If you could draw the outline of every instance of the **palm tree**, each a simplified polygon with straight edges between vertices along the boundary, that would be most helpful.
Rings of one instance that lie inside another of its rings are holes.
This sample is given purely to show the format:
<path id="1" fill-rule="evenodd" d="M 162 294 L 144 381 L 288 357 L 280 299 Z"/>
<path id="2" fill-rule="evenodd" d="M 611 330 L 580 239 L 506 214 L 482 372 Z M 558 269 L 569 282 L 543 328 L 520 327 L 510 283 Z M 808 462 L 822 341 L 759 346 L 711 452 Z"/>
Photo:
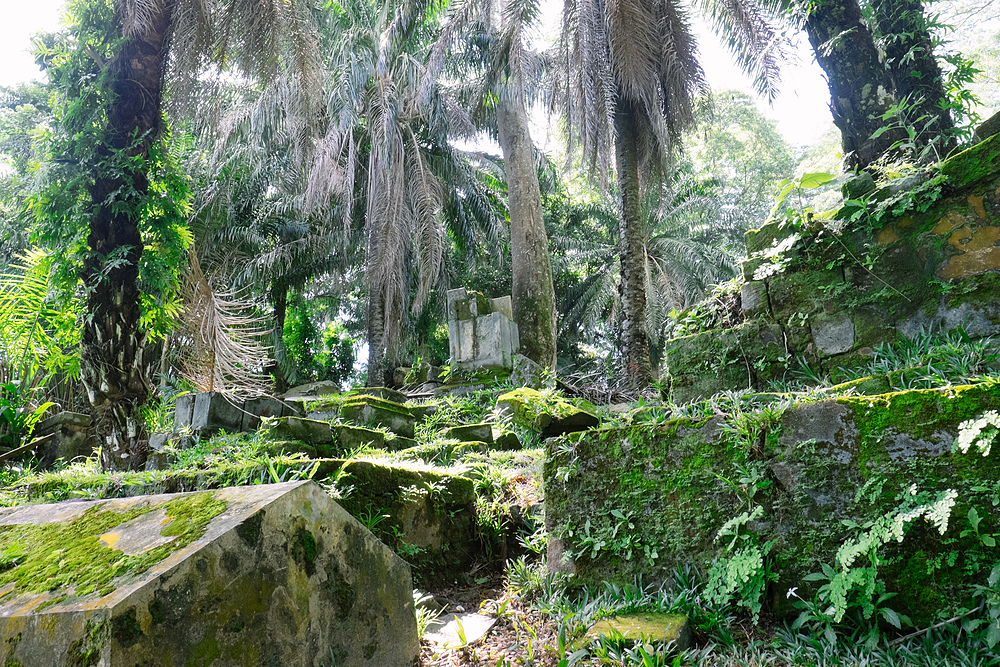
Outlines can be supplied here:
<path id="1" fill-rule="evenodd" d="M 646 337 L 659 347 L 670 322 L 669 312 L 688 308 L 703 297 L 708 286 L 733 278 L 738 259 L 719 242 L 710 242 L 708 238 L 733 225 L 732 212 L 727 209 L 724 192 L 716 184 L 698 181 L 687 169 L 677 169 L 662 192 L 651 192 L 643 198 L 640 223 L 642 255 L 642 284 L 646 296 L 644 322 Z M 622 246 L 613 241 L 621 223 L 615 202 L 609 197 L 578 211 L 575 217 L 586 219 L 608 233 L 581 239 L 556 239 L 567 252 L 565 261 L 583 267 L 587 277 L 568 292 L 563 305 L 565 327 L 594 332 L 610 324 L 615 330 L 623 325 L 621 312 L 620 273 L 614 270 Z M 615 338 L 611 331 L 605 331 L 611 339 Z"/>
<path id="2" fill-rule="evenodd" d="M 657 190 L 683 131 L 695 123 L 695 98 L 708 92 L 684 9 L 674 0 L 565 0 L 560 55 L 563 73 L 555 88 L 571 130 L 571 153 L 577 140 L 581 141 L 584 157 L 601 177 L 609 170 L 612 149 L 621 202 L 620 249 L 624 360 L 624 373 L 637 385 L 647 385 L 652 375 L 646 329 L 646 295 L 643 275 L 645 254 L 641 230 L 642 191 Z M 776 35 L 769 23 L 773 6 L 740 0 L 704 0 L 702 6 L 738 56 L 737 61 L 751 74 L 760 90 L 773 93 L 772 85 L 777 68 Z"/>
<path id="3" fill-rule="evenodd" d="M 288 88 L 306 92 L 315 78 L 316 42 L 307 6 L 297 0 L 234 2 L 219 0 L 78 0 L 71 6 L 76 40 L 49 61 L 55 81 L 66 96 L 62 120 L 64 135 L 60 159 L 72 166 L 53 170 L 49 216 L 75 225 L 85 220 L 88 231 L 81 273 L 88 297 L 81 349 L 81 378 L 95 412 L 98 435 L 102 443 L 101 464 L 105 469 L 116 470 L 142 467 L 149 436 L 139 410 L 150 398 L 149 366 L 143 355 L 146 337 L 143 329 L 139 269 L 143 261 L 143 227 L 184 218 L 177 191 L 161 193 L 156 183 L 163 173 L 164 80 L 171 79 L 176 111 L 188 109 L 205 70 L 231 68 L 244 77 L 299 82 Z M 310 121 L 310 104 L 302 104 L 301 118 Z"/>
<path id="4" fill-rule="evenodd" d="M 496 248 L 503 228 L 499 194 L 485 183 L 481 173 L 492 168 L 485 156 L 462 152 L 449 144 L 449 137 L 474 135 L 474 129 L 460 106 L 435 85 L 422 89 L 421 83 L 427 79 L 424 65 L 437 27 L 437 5 L 414 2 L 377 2 L 373 0 L 347 0 L 327 14 L 328 121 L 310 172 L 306 200 L 307 208 L 325 207 L 333 200 L 340 202 L 345 226 L 362 219 L 367 251 L 366 278 L 369 383 L 381 384 L 399 360 L 410 317 L 421 312 L 441 278 L 448 238 L 472 241 L 464 244 L 470 253 L 477 244 L 473 239 L 489 237 Z"/>
<path id="5" fill-rule="evenodd" d="M 543 366 L 554 369 L 556 362 L 556 302 L 538 176 L 538 166 L 529 128 L 527 106 L 537 98 L 539 91 L 535 83 L 541 80 L 541 57 L 528 46 L 526 33 L 537 21 L 539 5 L 537 0 L 507 0 L 499 7 L 473 0 L 462 0 L 451 4 L 451 16 L 432 52 L 427 76 L 436 78 L 445 62 L 445 55 L 461 37 L 466 44 L 457 75 L 474 83 L 462 92 L 467 104 L 475 109 L 474 119 L 496 132 L 503 155 L 510 221 L 512 294 L 513 314 L 519 328 L 521 353 Z M 499 9 L 500 22 L 492 13 Z"/>

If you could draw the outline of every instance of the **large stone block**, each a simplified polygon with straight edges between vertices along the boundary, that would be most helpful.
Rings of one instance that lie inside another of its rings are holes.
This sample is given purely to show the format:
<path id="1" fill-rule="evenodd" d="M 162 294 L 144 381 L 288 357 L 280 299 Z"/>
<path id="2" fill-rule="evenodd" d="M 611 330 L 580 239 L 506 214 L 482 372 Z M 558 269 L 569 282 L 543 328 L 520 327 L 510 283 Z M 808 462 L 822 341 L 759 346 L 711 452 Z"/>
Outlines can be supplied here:
<path id="1" fill-rule="evenodd" d="M 98 442 L 95 435 L 92 418 L 88 415 L 68 411 L 64 411 L 37 423 L 32 432 L 33 438 L 48 435 L 54 436 L 36 448 L 34 454 L 43 468 L 48 468 L 60 459 L 69 461 L 79 456 L 91 457 Z"/>
<path id="2" fill-rule="evenodd" d="M 490 300 L 484 298 L 481 294 L 460 289 L 447 291 L 450 357 L 453 361 L 467 369 L 488 368 L 512 368 L 514 356 L 519 351 L 519 337 L 517 325 L 512 321 L 509 297 Z"/>
<path id="3" fill-rule="evenodd" d="M 188 393 L 177 396 L 174 402 L 175 412 L 174 431 L 180 431 L 191 426 L 195 400 L 195 394 Z"/>
<path id="4" fill-rule="evenodd" d="M 262 396 L 246 400 L 243 407 L 244 412 L 241 426 L 241 430 L 245 432 L 254 431 L 258 429 L 261 422 L 261 418 L 277 418 L 282 416 L 285 410 L 285 406 L 280 400 L 270 397 Z"/>
<path id="5" fill-rule="evenodd" d="M 7 565 L 0 576 L 0 662 L 35 667 L 173 667 L 183 665 L 222 667 L 277 665 L 303 667 L 321 665 L 411 667 L 419 651 L 409 567 L 312 482 L 293 482 L 285 484 L 230 488 L 206 492 L 0 509 L 0 542 Z"/>
<path id="6" fill-rule="evenodd" d="M 398 435 L 408 438 L 413 438 L 415 429 L 415 418 L 406 406 L 396 402 L 382 399 L 369 395 L 360 395 L 349 399 L 343 403 L 340 409 L 340 417 L 345 421 L 358 425 L 383 427 Z"/>
<path id="7" fill-rule="evenodd" d="M 194 404 L 190 426 L 194 430 L 203 434 L 213 434 L 223 430 L 230 432 L 239 432 L 242 428 L 244 414 L 243 401 L 219 392 L 202 392 L 195 396 Z"/>
<path id="8" fill-rule="evenodd" d="M 772 590 L 779 593 L 798 585 L 807 599 L 811 594 L 806 576 L 832 564 L 840 546 L 864 533 L 863 526 L 899 511 L 913 497 L 933 502 L 950 488 L 958 499 L 944 534 L 922 519 L 905 525 L 905 539 L 885 545 L 879 575 L 893 597 L 893 608 L 912 617 L 917 628 L 933 623 L 933 611 L 968 598 L 995 562 L 996 550 L 985 552 L 964 522 L 970 505 L 977 507 L 984 521 L 996 526 L 1000 516 L 981 490 L 1000 483 L 1000 448 L 989 454 L 952 452 L 960 423 L 1000 407 L 1000 392 L 987 385 L 802 402 L 784 411 L 780 424 L 751 444 L 734 437 L 723 416 L 704 421 L 679 419 L 650 428 L 646 423 L 627 428 L 598 429 L 549 441 L 544 473 L 546 526 L 549 534 L 548 567 L 574 574 L 581 585 L 607 581 L 629 582 L 640 573 L 649 581 L 666 581 L 680 563 L 707 569 L 718 559 L 730 557 L 727 539 L 717 539 L 720 529 L 746 509 L 757 509 L 758 516 L 743 529 L 761 544 L 770 543 L 771 568 L 780 578 Z M 750 501 L 742 487 L 725 481 L 750 469 L 760 482 Z M 784 594 L 770 600 L 776 610 L 790 612 Z M 943 563 L 928 577 L 927 562 Z"/>

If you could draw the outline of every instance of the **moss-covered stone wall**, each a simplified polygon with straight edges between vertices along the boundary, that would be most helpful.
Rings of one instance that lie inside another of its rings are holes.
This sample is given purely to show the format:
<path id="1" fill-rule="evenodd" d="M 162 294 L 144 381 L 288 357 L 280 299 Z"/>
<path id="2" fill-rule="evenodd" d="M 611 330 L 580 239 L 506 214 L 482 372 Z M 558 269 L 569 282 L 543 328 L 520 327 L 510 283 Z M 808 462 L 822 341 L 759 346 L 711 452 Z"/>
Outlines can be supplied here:
<path id="1" fill-rule="evenodd" d="M 787 589 L 800 586 L 805 596 L 810 586 L 803 578 L 834 562 L 834 556 L 845 541 L 864 532 L 866 523 L 891 514 L 913 492 L 935 498 L 950 489 L 956 493 L 947 529 L 942 535 L 924 518 L 907 524 L 905 539 L 881 547 L 879 577 L 897 597 L 893 607 L 921 623 L 938 610 L 954 609 L 970 602 L 971 585 L 982 583 L 1000 552 L 966 533 L 970 507 L 981 517 L 980 534 L 1000 532 L 1000 452 L 996 446 L 987 458 L 977 453 L 951 453 L 960 422 L 1000 406 L 1000 389 L 993 384 L 798 403 L 782 411 L 780 404 L 760 405 L 756 411 L 702 421 L 676 420 L 650 426 L 593 430 L 550 440 L 545 468 L 546 522 L 550 534 L 549 567 L 573 573 L 580 584 L 595 584 L 603 580 L 625 582 L 640 573 L 649 581 L 666 581 L 677 566 L 695 565 L 705 574 L 715 559 L 728 556 L 732 536 L 717 540 L 721 527 L 743 513 L 756 515 L 740 527 L 741 540 L 772 545 L 768 559 L 779 579 L 767 589 L 769 604 L 780 613 Z"/>
<path id="2" fill-rule="evenodd" d="M 772 380 L 787 379 L 799 356 L 820 372 L 831 374 L 835 383 L 842 375 L 838 369 L 860 366 L 871 356 L 873 347 L 902 335 L 912 337 L 921 330 L 947 330 L 962 326 L 972 337 L 1000 334 L 1000 158 L 999 134 L 942 164 L 938 171 L 847 199 L 830 221 L 807 215 L 795 220 L 778 219 L 746 234 L 747 261 L 743 263 L 742 309 L 745 323 L 733 329 L 707 331 L 668 341 L 665 352 L 664 383 L 673 402 L 683 403 L 729 389 L 766 389 Z"/>

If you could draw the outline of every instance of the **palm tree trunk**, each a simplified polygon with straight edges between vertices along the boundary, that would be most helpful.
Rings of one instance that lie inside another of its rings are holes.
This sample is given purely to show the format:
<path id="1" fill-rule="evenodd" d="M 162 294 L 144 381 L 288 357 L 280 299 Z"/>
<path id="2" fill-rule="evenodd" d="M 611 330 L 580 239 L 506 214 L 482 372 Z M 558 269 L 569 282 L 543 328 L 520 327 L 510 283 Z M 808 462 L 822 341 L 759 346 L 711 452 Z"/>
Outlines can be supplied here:
<path id="1" fill-rule="evenodd" d="M 921 0 L 872 0 L 875 27 L 882 36 L 887 65 L 898 99 L 908 101 L 911 106 L 907 109 L 908 120 L 917 130 L 917 147 L 922 148 L 935 143 L 945 154 L 956 146 L 955 139 L 947 134 L 954 126 L 948 109 L 941 71 L 933 55 L 933 44 L 927 28 Z M 944 157 L 931 154 L 928 158 Z"/>
<path id="2" fill-rule="evenodd" d="M 831 109 L 835 125 L 840 129 L 848 168 L 867 169 L 872 162 L 888 152 L 896 141 L 906 137 L 901 130 L 887 131 L 877 137 L 872 137 L 885 123 L 881 118 L 895 101 L 892 95 L 892 86 L 869 31 L 863 22 L 857 0 L 821 0 L 813 5 L 806 17 L 805 28 L 818 62 L 827 75 L 831 98 Z"/>
<path id="3" fill-rule="evenodd" d="M 552 273 L 533 146 L 528 126 L 528 120 L 523 101 L 511 101 L 501 97 L 496 110 L 500 144 L 503 151 L 511 225 L 512 277 L 512 292 L 513 314 L 519 330 L 521 353 L 541 365 L 554 370 L 556 362 L 556 309 Z"/>
<path id="4" fill-rule="evenodd" d="M 140 325 L 141 310 L 138 276 L 143 244 L 138 225 L 141 212 L 133 203 L 148 192 L 146 157 L 161 128 L 161 97 L 168 35 L 174 2 L 161 2 L 147 17 L 145 34 L 126 37 L 116 58 L 108 64 L 111 78 L 111 99 L 109 103 L 107 145 L 100 150 L 104 162 L 113 166 L 98 172 L 90 189 L 92 204 L 88 242 L 91 252 L 84 264 L 83 279 L 88 291 L 88 315 L 85 321 L 81 345 L 81 378 L 95 412 L 96 431 L 102 445 L 101 462 L 103 470 L 139 469 L 144 465 L 148 446 L 148 432 L 139 410 L 150 399 L 150 367 L 143 357 L 146 335 Z M 132 160 L 122 161 L 117 155 L 124 155 Z"/>
<path id="5" fill-rule="evenodd" d="M 615 104 L 614 120 L 615 130 L 615 156 L 622 202 L 622 218 L 620 236 L 622 310 L 623 314 L 622 339 L 626 375 L 636 387 L 648 386 L 652 379 L 652 375 L 646 330 L 646 301 L 644 271 L 644 250 L 642 237 L 640 188 L 638 168 L 638 133 L 636 125 L 636 111 L 631 101 L 619 96 Z"/>

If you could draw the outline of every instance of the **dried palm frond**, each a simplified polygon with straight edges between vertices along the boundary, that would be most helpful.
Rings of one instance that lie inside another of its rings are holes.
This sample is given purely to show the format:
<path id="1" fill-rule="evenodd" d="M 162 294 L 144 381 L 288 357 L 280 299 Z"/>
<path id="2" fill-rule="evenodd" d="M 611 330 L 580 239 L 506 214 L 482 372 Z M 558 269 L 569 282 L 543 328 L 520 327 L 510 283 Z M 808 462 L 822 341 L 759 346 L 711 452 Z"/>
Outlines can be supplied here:
<path id="1" fill-rule="evenodd" d="M 215 391 L 232 394 L 257 394 L 267 381 L 261 365 L 266 356 L 267 351 L 262 341 L 267 334 L 260 318 L 246 314 L 250 309 L 237 292 L 216 290 L 202 271 L 196 253 L 189 251 L 190 270 L 183 289 L 185 306 L 182 316 L 183 329 L 192 342 L 191 352 L 185 358 L 183 375 L 200 391 Z"/>

